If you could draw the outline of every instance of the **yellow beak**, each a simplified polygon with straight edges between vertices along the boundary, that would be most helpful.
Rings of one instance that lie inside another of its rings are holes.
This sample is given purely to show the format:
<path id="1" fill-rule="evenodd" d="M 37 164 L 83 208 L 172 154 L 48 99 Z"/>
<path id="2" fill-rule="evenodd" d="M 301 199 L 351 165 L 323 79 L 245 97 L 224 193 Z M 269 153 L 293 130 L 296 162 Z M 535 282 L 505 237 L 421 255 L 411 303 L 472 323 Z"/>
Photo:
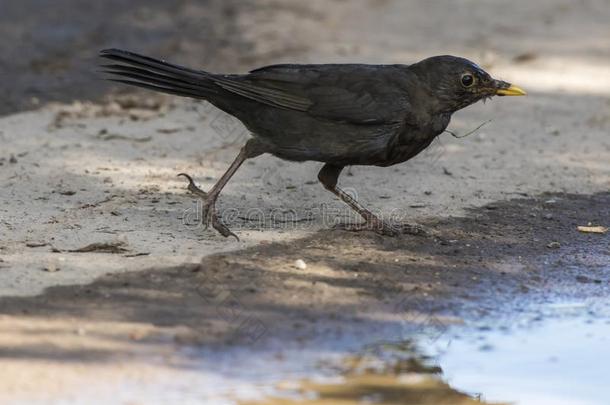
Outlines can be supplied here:
<path id="1" fill-rule="evenodd" d="M 514 85 L 510 85 L 508 88 L 496 90 L 496 95 L 503 96 L 522 96 L 527 94 L 524 90 Z"/>

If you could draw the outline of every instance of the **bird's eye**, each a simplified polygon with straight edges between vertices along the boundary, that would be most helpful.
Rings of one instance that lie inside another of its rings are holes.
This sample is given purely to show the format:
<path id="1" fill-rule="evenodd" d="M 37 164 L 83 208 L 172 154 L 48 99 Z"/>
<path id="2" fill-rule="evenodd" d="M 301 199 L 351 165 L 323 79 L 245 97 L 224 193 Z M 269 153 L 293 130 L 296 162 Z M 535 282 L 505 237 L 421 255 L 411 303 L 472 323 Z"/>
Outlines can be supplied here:
<path id="1" fill-rule="evenodd" d="M 471 87 L 475 82 L 475 80 L 472 74 L 468 73 L 466 73 L 461 76 L 461 84 L 465 87 Z"/>

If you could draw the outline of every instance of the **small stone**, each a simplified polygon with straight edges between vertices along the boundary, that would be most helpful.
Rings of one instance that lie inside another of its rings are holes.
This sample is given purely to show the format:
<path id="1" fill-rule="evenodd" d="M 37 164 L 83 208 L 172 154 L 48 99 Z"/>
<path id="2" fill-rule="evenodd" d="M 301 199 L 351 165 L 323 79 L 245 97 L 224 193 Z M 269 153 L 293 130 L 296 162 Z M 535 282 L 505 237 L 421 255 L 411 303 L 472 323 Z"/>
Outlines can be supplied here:
<path id="1" fill-rule="evenodd" d="M 9 163 L 14 164 L 18 163 L 18 161 L 16 157 L 12 154 L 11 154 L 9 159 Z"/>
<path id="2" fill-rule="evenodd" d="M 135 341 L 140 341 L 146 337 L 146 332 L 142 331 L 134 331 L 129 334 L 129 339 Z"/>
<path id="3" fill-rule="evenodd" d="M 294 262 L 294 267 L 295 267 L 300 270 L 304 270 L 307 268 L 307 264 L 301 259 L 299 259 Z"/>
<path id="4" fill-rule="evenodd" d="M 52 273 L 60 271 L 60 269 L 56 264 L 52 263 L 50 263 L 43 268 L 44 271 Z"/>
<path id="5" fill-rule="evenodd" d="M 562 245 L 558 242 L 554 241 L 555 242 L 550 242 L 547 246 L 547 248 L 554 249 L 560 248 L 561 246 Z"/>

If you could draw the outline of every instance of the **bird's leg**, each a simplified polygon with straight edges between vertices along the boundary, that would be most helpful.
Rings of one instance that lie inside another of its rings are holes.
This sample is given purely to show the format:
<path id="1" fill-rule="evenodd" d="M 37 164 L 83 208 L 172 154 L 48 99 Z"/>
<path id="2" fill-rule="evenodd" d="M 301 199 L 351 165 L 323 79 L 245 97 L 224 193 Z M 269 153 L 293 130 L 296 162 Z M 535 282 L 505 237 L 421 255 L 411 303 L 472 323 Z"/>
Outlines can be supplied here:
<path id="1" fill-rule="evenodd" d="M 382 234 L 394 236 L 398 234 L 399 230 L 390 224 L 385 222 L 376 216 L 371 212 L 365 208 L 356 200 L 337 186 L 338 178 L 343 168 L 342 166 L 337 166 L 329 164 L 325 164 L 318 174 L 318 179 L 326 189 L 333 193 L 354 210 L 363 218 L 365 222 L 361 224 L 351 225 L 347 228 L 350 230 L 373 230 Z"/>
<path id="2" fill-rule="evenodd" d="M 326 189 L 330 191 L 337 196 L 359 214 L 363 218 L 365 222 L 360 224 L 351 224 L 345 227 L 345 229 L 354 231 L 363 230 L 371 230 L 384 235 L 395 236 L 402 233 L 419 234 L 426 232 L 418 226 L 410 225 L 404 225 L 397 227 L 389 223 L 384 221 L 365 208 L 355 199 L 337 186 L 338 178 L 343 168 L 342 166 L 337 166 L 329 164 L 325 164 L 318 174 L 318 179 Z"/>
<path id="3" fill-rule="evenodd" d="M 177 176 L 183 176 L 189 181 L 188 190 L 197 196 L 202 200 L 202 220 L 205 226 L 211 225 L 215 229 L 222 235 L 226 237 L 232 236 L 239 240 L 239 238 L 226 226 L 220 220 L 216 212 L 215 205 L 219 194 L 244 161 L 249 158 L 258 155 L 246 144 L 239 153 L 227 170 L 209 192 L 205 192 L 196 186 L 191 176 L 182 172 Z"/>

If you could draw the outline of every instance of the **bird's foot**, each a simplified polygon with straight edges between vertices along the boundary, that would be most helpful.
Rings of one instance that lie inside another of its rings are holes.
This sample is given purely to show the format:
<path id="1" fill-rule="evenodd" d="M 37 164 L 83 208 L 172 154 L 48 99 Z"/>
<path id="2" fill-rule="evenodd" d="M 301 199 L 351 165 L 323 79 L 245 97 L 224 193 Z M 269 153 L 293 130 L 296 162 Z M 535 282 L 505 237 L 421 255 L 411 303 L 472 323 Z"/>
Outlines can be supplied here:
<path id="1" fill-rule="evenodd" d="M 214 229 L 219 232 L 222 236 L 227 237 L 234 237 L 239 242 L 239 237 L 234 233 L 225 225 L 221 221 L 215 211 L 215 209 L 213 206 L 210 208 L 208 208 L 207 218 L 206 228 L 210 223 Z M 204 215 L 206 215 L 205 209 L 206 209 L 204 204 Z"/>
<path id="2" fill-rule="evenodd" d="M 419 225 L 415 224 L 413 224 L 404 223 L 398 225 L 399 232 L 402 234 L 405 234 L 417 236 L 423 236 L 428 234 L 428 233 L 425 228 Z"/>
<path id="3" fill-rule="evenodd" d="M 208 200 L 208 193 L 207 193 L 199 188 L 195 183 L 192 177 L 189 175 L 185 173 L 180 173 L 176 176 L 186 178 L 189 183 L 187 189 L 192 193 L 204 200 Z"/>
<path id="4" fill-rule="evenodd" d="M 375 232 L 381 235 L 395 237 L 403 234 L 416 235 L 425 235 L 426 231 L 420 225 L 406 224 L 392 224 L 376 218 L 360 223 L 343 223 L 335 225 L 332 229 L 338 229 L 352 232 L 369 231 Z"/>
<path id="5" fill-rule="evenodd" d="M 226 237 L 232 236 L 239 241 L 238 236 L 234 233 L 225 225 L 221 221 L 216 212 L 215 203 L 216 205 L 216 195 L 209 194 L 197 187 L 194 181 L 190 175 L 181 172 L 178 176 L 185 177 L 189 183 L 187 189 L 202 200 L 202 223 L 206 229 L 210 225 L 223 236 Z"/>

